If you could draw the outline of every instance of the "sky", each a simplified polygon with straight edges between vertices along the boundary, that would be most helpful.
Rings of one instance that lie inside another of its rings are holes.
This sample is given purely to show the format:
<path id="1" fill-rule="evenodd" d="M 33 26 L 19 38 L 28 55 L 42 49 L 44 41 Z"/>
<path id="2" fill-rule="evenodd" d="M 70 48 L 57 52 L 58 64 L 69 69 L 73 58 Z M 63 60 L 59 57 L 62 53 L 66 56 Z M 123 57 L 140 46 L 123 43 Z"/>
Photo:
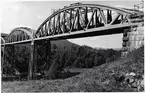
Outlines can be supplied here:
<path id="1" fill-rule="evenodd" d="M 72 0 L 70 1 L 23 1 L 5 2 L 1 3 L 0 7 L 2 11 L 1 12 L 1 32 L 6 33 L 10 33 L 14 28 L 23 26 L 24 27 L 29 27 L 36 30 L 43 21 L 52 14 L 52 9 L 60 9 L 64 7 L 64 6 L 68 6 L 73 3 L 79 2 L 87 4 L 98 4 L 107 5 L 115 7 L 120 7 L 133 8 L 134 4 L 138 4 L 141 3 L 141 0 L 112 0 L 114 1 L 106 0 L 102 0 L 88 1 Z M 121 48 L 122 46 L 122 34 L 116 34 L 114 35 L 108 35 L 102 36 L 88 37 L 76 39 L 69 39 L 69 41 L 81 45 L 86 45 L 96 48 L 94 47 L 111 48 Z"/>

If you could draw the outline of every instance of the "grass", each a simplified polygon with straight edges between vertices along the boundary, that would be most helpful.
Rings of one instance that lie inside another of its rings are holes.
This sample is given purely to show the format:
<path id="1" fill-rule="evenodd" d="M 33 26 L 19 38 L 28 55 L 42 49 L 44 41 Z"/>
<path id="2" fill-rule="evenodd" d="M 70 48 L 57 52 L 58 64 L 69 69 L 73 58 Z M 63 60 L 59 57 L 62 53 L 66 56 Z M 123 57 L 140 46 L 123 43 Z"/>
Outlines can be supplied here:
<path id="1" fill-rule="evenodd" d="M 105 92 L 103 91 L 108 92 L 136 92 L 137 90 L 130 87 L 126 84 L 122 82 L 117 82 L 114 77 L 113 74 L 114 73 L 123 74 L 121 73 L 133 72 L 137 74 L 141 74 L 141 76 L 144 72 L 144 52 L 144 47 L 139 48 L 141 49 L 136 50 L 129 54 L 126 58 L 120 59 L 116 61 L 106 64 L 100 65 L 102 66 L 95 67 L 91 69 L 83 71 L 82 73 L 76 76 L 65 79 L 49 80 L 38 80 L 22 81 L 6 82 L 2 82 L 2 91 L 5 92 Z"/>

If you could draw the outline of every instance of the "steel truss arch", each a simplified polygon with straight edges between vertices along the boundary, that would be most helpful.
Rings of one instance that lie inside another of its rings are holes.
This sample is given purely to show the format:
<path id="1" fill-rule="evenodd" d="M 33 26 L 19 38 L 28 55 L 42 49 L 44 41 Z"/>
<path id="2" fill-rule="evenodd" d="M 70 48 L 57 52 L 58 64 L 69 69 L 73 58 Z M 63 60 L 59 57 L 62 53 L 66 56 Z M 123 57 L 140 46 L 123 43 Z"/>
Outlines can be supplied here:
<path id="1" fill-rule="evenodd" d="M 33 36 L 34 32 L 36 31 L 30 28 L 24 27 L 18 27 L 14 29 L 13 29 L 6 39 L 6 43 L 10 43 L 15 42 L 26 40 L 32 39 L 35 37 Z"/>
<path id="2" fill-rule="evenodd" d="M 101 26 L 105 26 L 114 24 L 118 24 L 129 21 L 127 19 L 128 17 L 126 16 L 133 14 L 133 12 L 125 9 L 120 8 L 116 8 L 108 6 L 96 4 L 85 4 L 77 3 L 75 4 L 71 4 L 70 6 L 66 6 L 63 8 L 58 10 L 48 17 L 39 27 L 36 31 L 35 35 L 38 39 L 40 37 L 51 36 L 67 32 L 72 32 L 74 29 L 78 31 L 79 30 L 85 30 L 92 26 L 93 28 L 98 27 L 97 25 Z M 116 12 L 117 13 L 113 19 L 111 18 L 113 17 L 112 12 Z M 88 16 L 90 12 L 92 14 L 90 19 L 89 20 Z M 117 22 L 120 17 L 121 21 L 120 23 Z M 105 14 L 104 12 L 106 12 L 106 16 Z M 99 23 L 100 21 L 100 25 Z"/>

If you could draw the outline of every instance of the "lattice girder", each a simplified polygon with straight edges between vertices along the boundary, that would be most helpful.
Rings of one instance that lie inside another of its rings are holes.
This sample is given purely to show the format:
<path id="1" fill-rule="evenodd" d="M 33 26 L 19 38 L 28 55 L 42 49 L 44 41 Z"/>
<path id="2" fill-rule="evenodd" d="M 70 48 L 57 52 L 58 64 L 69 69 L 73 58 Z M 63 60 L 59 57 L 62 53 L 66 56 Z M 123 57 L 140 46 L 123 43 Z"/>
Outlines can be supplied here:
<path id="1" fill-rule="evenodd" d="M 60 34 L 73 32 L 75 31 L 84 30 L 84 31 L 91 28 L 96 28 L 104 26 L 108 26 L 116 24 L 121 24 L 126 23 L 128 22 L 127 17 L 130 14 L 132 14 L 132 12 L 124 9 L 113 8 L 113 7 L 101 5 L 95 4 L 71 4 L 71 5 L 58 10 L 48 17 L 40 26 L 37 30 L 35 34 L 36 37 L 40 37 L 51 36 Z"/>

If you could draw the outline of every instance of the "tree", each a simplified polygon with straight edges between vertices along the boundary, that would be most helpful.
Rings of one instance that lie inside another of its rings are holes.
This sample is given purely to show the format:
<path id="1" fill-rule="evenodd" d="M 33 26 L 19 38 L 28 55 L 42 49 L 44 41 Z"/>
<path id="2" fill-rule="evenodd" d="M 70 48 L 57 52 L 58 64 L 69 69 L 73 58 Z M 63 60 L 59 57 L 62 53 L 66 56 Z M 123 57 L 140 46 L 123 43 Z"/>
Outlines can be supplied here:
<path id="1" fill-rule="evenodd" d="M 55 50 L 56 48 L 57 50 L 57 48 L 56 44 L 53 44 L 52 48 Z"/>
<path id="2" fill-rule="evenodd" d="M 48 70 L 47 70 L 43 73 L 45 74 L 44 79 L 55 79 L 59 70 L 58 71 L 59 67 L 59 55 L 57 54 L 51 64 L 51 65 Z"/>
<path id="3" fill-rule="evenodd" d="M 78 67 L 79 69 L 80 65 L 81 59 L 79 56 L 75 61 L 73 65 L 73 67 Z"/>
<path id="4" fill-rule="evenodd" d="M 103 55 L 99 52 L 98 52 L 94 60 L 94 66 L 97 66 L 102 64 L 105 63 L 105 59 Z"/>
<path id="5" fill-rule="evenodd" d="M 90 57 L 86 59 L 85 62 L 85 66 L 86 68 L 90 68 L 94 66 L 93 60 L 95 59 L 92 57 Z"/>

